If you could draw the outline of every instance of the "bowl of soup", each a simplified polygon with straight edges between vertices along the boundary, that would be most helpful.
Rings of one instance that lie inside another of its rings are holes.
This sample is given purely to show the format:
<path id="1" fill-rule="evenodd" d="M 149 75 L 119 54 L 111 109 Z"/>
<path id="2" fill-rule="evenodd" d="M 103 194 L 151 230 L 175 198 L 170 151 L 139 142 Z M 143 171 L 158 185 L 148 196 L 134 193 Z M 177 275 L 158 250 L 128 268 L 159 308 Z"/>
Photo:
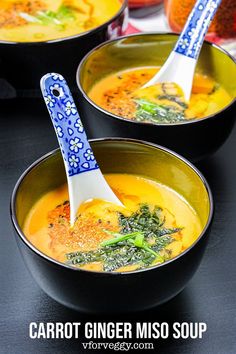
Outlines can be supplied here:
<path id="1" fill-rule="evenodd" d="M 65 171 L 62 158 L 59 150 L 52 151 L 35 162 L 25 171 L 16 184 L 11 198 L 11 216 L 15 231 L 16 239 L 28 269 L 38 284 L 47 294 L 60 303 L 77 310 L 91 313 L 102 312 L 138 311 L 162 304 L 176 295 L 184 288 L 195 272 L 201 260 L 207 242 L 213 215 L 213 203 L 210 189 L 205 179 L 196 168 L 183 158 L 167 149 L 153 144 L 131 139 L 109 138 L 90 141 L 91 145 L 104 176 L 114 192 L 123 203 L 123 208 L 101 200 L 87 200 L 79 207 L 74 227 L 70 227 L 69 219 L 70 213 Z"/>
<path id="2" fill-rule="evenodd" d="M 185 102 L 178 87 L 169 82 L 140 90 L 140 88 L 154 76 L 163 64 L 173 48 L 178 37 L 174 34 L 148 34 L 144 33 L 125 37 L 105 43 L 91 51 L 82 61 L 77 71 L 77 83 L 79 88 L 81 103 L 81 114 L 84 119 L 91 137 L 114 136 L 127 136 L 133 138 L 139 138 L 163 145 L 194 161 L 199 160 L 215 152 L 225 141 L 229 135 L 235 122 L 236 112 L 236 104 L 235 100 L 236 92 L 236 65 L 234 59 L 222 49 L 205 41 L 197 65 L 193 83 L 192 95 L 189 102 Z"/>
<path id="3" fill-rule="evenodd" d="M 72 87 L 76 86 L 74 76 L 78 64 L 84 55 L 95 46 L 110 38 L 115 38 L 120 35 L 124 34 L 127 24 L 127 0 L 32 0 L 28 1 L 22 0 L 2 0 L 0 10 L 0 58 L 1 64 L 0 77 L 9 83 L 4 85 L 5 89 L 10 85 L 16 90 L 19 96 L 23 94 L 34 95 L 29 91 L 38 89 L 40 77 L 46 73 L 55 70 L 63 74 L 69 80 Z"/>

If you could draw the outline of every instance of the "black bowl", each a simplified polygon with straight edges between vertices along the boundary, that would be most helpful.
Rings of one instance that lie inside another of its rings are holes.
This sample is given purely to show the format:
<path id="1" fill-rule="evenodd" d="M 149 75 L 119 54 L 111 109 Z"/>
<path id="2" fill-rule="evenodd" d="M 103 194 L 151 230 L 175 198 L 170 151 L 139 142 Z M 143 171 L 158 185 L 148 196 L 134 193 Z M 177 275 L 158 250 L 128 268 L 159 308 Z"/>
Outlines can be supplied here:
<path id="1" fill-rule="evenodd" d="M 227 139 L 233 127 L 236 116 L 236 103 L 235 99 L 226 107 L 214 115 L 201 119 L 187 122 L 168 124 L 157 124 L 141 123 L 122 118 L 104 110 L 93 102 L 87 95 L 94 82 L 113 72 L 135 67 L 162 65 L 165 61 L 173 47 L 178 37 L 174 34 L 139 34 L 128 36 L 107 42 L 92 50 L 82 61 L 77 71 L 77 82 L 80 93 L 80 109 L 81 115 L 91 138 L 98 138 L 106 136 L 118 136 L 142 139 L 163 145 L 181 154 L 192 161 L 197 161 L 215 152 Z M 205 41 L 200 55 L 197 66 L 202 71 L 212 76 L 228 90 L 235 98 L 236 67 L 234 59 L 221 48 Z"/>
<path id="2" fill-rule="evenodd" d="M 15 231 L 16 239 L 26 264 L 39 286 L 52 298 L 69 307 L 78 310 L 88 312 L 114 312 L 143 310 L 166 302 L 177 294 L 184 288 L 195 272 L 200 262 L 206 245 L 213 214 L 213 203 L 211 193 L 208 184 L 196 168 L 183 158 L 164 148 L 153 144 L 139 141 L 120 139 L 93 140 L 91 144 L 101 168 L 104 173 L 134 173 L 156 179 L 179 192 L 188 200 L 198 213 L 203 225 L 203 229 L 201 234 L 193 245 L 179 256 L 161 265 L 152 267 L 144 270 L 122 273 L 113 273 L 95 272 L 74 268 L 51 259 L 33 246 L 22 232 L 22 228 L 27 214 L 36 201 L 47 192 L 62 185 L 66 180 L 63 161 L 59 150 L 52 151 L 35 162 L 25 171 L 18 181 L 13 192 L 11 202 L 11 216 Z"/>
<path id="3" fill-rule="evenodd" d="M 76 87 L 75 78 L 75 72 L 80 61 L 88 51 L 108 39 L 115 38 L 123 34 L 126 28 L 128 15 L 127 0 L 121 0 L 123 5 L 117 14 L 107 22 L 87 32 L 84 32 L 74 36 L 60 39 L 41 42 L 22 43 L 14 42 L 0 41 L 0 90 L 5 90 L 4 96 L 8 97 L 21 96 L 35 96 L 39 95 L 39 82 L 41 77 L 48 72 L 58 72 L 65 76 L 69 83 L 72 90 Z"/>

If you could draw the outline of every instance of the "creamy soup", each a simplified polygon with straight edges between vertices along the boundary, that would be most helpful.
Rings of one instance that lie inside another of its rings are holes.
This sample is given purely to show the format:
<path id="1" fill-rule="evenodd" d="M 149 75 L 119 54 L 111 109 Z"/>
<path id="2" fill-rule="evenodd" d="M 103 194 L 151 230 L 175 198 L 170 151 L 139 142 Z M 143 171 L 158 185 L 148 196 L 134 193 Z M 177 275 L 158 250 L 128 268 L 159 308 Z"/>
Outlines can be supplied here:
<path id="1" fill-rule="evenodd" d="M 182 196 L 166 186 L 154 181 L 140 176 L 124 174 L 109 174 L 105 176 L 107 181 L 122 202 L 125 207 L 120 207 L 101 200 L 91 200 L 84 203 L 80 206 L 74 226 L 70 227 L 69 217 L 70 217 L 67 186 L 65 185 L 44 195 L 33 207 L 26 220 L 23 230 L 30 242 L 39 250 L 58 261 L 89 270 L 98 271 L 128 271 L 143 268 L 164 262 L 178 255 L 192 245 L 203 229 L 199 218 L 195 211 Z"/>
<path id="2" fill-rule="evenodd" d="M 190 102 L 185 102 L 182 92 L 178 86 L 172 83 L 167 83 L 159 84 L 143 89 L 142 86 L 152 78 L 158 71 L 160 67 L 143 67 L 145 68 L 132 69 L 109 75 L 94 84 L 88 95 L 97 105 L 118 116 L 141 122 L 158 123 L 169 123 L 182 121 L 192 119 L 199 119 L 213 114 L 222 109 L 232 101 L 232 98 L 228 92 L 212 78 L 203 74 L 196 73 L 194 77 L 192 92 Z"/>
<path id="3" fill-rule="evenodd" d="M 0 11 L 0 40 L 19 42 L 25 42 L 46 41 L 75 35 L 92 29 L 101 25 L 109 20 L 118 12 L 121 7 L 121 1 L 119 0 L 56 0 L 1 0 Z"/>

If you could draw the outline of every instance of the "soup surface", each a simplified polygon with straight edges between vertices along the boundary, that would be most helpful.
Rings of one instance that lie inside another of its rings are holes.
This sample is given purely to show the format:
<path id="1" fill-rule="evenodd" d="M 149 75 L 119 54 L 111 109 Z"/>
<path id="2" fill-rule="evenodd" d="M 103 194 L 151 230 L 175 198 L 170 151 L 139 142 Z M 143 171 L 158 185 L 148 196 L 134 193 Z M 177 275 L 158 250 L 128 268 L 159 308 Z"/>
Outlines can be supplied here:
<path id="1" fill-rule="evenodd" d="M 118 12 L 121 7 L 121 2 L 118 0 L 55 0 L 1 0 L 0 11 L 0 40 L 20 42 L 26 42 L 45 41 L 72 36 L 92 29 L 104 23 L 110 19 Z"/>
<path id="2" fill-rule="evenodd" d="M 23 230 L 30 242 L 38 249 L 47 255 L 61 262 L 65 262 L 73 266 L 95 271 L 128 271 L 143 268 L 163 262 L 176 256 L 189 247 L 201 233 L 203 227 L 197 214 L 184 198 L 171 189 L 157 182 L 136 175 L 120 174 L 107 174 L 106 179 L 125 207 L 120 207 L 101 200 L 90 200 L 80 206 L 74 226 L 70 228 L 69 217 L 69 206 L 67 184 L 45 195 L 34 205 L 27 218 Z"/>
<path id="3" fill-rule="evenodd" d="M 164 123 L 169 123 L 187 120 L 188 119 L 197 119 L 205 117 L 215 113 L 223 108 L 231 102 L 232 98 L 223 87 L 214 81 L 211 77 L 198 73 L 195 74 L 190 102 L 186 103 L 181 90 L 178 86 L 172 83 L 166 83 L 154 85 L 147 88 L 140 88 L 156 74 L 159 69 L 158 67 L 142 67 L 144 68 L 131 69 L 110 75 L 97 82 L 91 89 L 88 95 L 97 105 L 118 116 L 141 122 Z"/>

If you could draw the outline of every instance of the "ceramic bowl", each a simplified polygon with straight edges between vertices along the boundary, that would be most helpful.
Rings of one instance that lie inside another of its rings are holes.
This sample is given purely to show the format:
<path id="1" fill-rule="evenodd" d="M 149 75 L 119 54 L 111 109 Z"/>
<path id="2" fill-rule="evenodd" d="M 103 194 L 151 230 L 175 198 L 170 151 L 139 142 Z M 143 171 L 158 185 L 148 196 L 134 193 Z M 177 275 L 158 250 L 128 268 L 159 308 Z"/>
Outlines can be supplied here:
<path id="1" fill-rule="evenodd" d="M 165 61 L 174 46 L 178 36 L 174 34 L 161 34 L 154 33 L 133 35 L 107 42 L 92 50 L 82 61 L 77 71 L 77 82 L 80 94 L 80 107 L 81 115 L 91 138 L 95 138 L 107 136 L 117 136 L 141 139 L 163 145 L 179 153 L 192 161 L 197 161 L 213 153 L 225 142 L 233 128 L 236 116 L 236 65 L 234 59 L 222 49 L 205 41 L 196 67 L 201 71 L 211 76 L 218 82 L 223 85 L 234 98 L 230 104 L 215 114 L 202 119 L 169 124 L 154 124 L 137 122 L 122 118 L 104 110 L 93 102 L 88 96 L 88 92 L 94 83 L 109 74 L 130 68 L 149 66 L 161 66 Z"/>
<path id="2" fill-rule="evenodd" d="M 126 29 L 128 20 L 128 9 L 127 0 L 120 0 L 122 5 L 118 13 L 105 23 L 89 31 L 81 33 L 77 35 L 60 39 L 40 42 L 23 43 L 0 41 L 0 89 L 9 90 L 9 98 L 16 96 L 19 97 L 24 96 L 36 96 L 40 95 L 39 90 L 39 82 L 41 77 L 48 72 L 58 72 L 67 78 L 72 90 L 76 87 L 74 76 L 78 65 L 83 56 L 96 46 L 101 43 L 109 39 L 118 37 L 124 33 Z M 7 96 L 7 92 L 4 94 Z"/>
<path id="3" fill-rule="evenodd" d="M 11 216 L 15 232 L 16 239 L 27 267 L 40 287 L 50 296 L 61 304 L 80 311 L 94 313 L 139 311 L 159 305 L 169 300 L 181 291 L 192 277 L 199 265 L 207 242 L 213 215 L 213 203 L 210 189 L 205 179 L 196 168 L 183 158 L 163 147 L 141 141 L 122 139 L 103 139 L 90 141 L 101 169 L 105 173 L 124 173 L 139 174 L 158 181 L 172 188 L 181 194 L 193 207 L 200 217 L 203 227 L 202 232 L 192 246 L 177 257 L 160 265 L 137 271 L 110 273 L 87 271 L 61 263 L 47 256 L 34 247 L 27 239 L 22 230 L 27 215 L 34 204 L 41 196 L 65 183 L 66 179 L 63 161 L 59 150 L 52 151 L 35 162 L 22 174 L 13 191 L 11 202 Z"/>

